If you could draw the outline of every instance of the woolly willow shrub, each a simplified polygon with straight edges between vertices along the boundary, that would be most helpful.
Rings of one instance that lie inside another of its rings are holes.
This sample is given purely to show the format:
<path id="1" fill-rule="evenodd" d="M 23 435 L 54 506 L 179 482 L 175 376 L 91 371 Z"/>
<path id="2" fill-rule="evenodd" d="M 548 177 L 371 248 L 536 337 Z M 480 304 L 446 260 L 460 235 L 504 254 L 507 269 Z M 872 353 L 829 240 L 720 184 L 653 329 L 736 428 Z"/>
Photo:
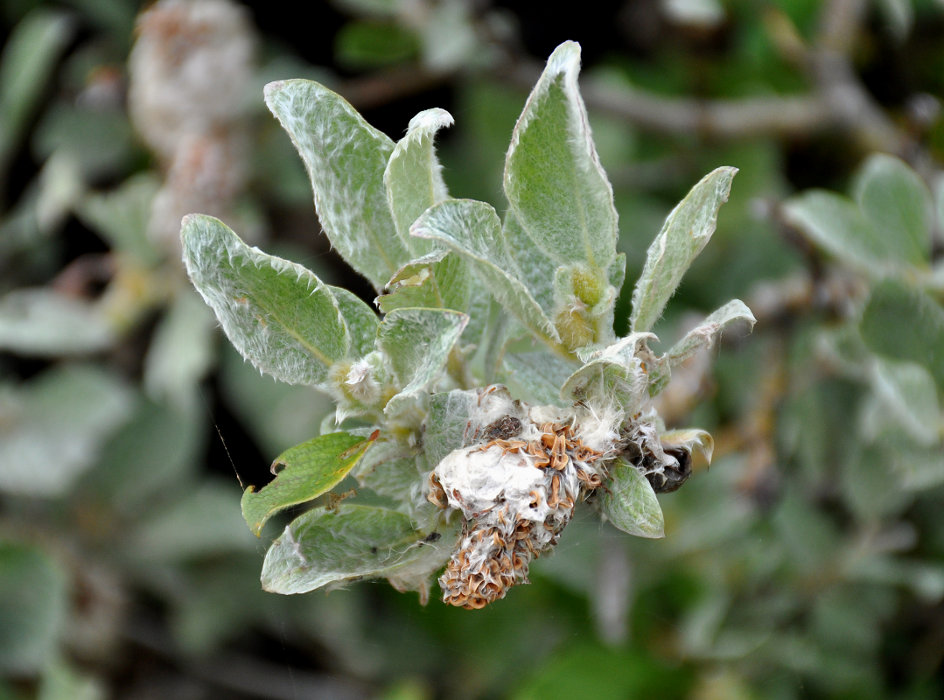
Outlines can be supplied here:
<path id="1" fill-rule="evenodd" d="M 577 85 L 580 46 L 567 41 L 553 52 L 514 129 L 503 176 L 508 207 L 503 218 L 486 202 L 450 197 L 432 143 L 438 130 L 452 124 L 452 116 L 437 108 L 419 113 L 398 143 L 371 127 L 343 98 L 314 81 L 290 80 L 267 85 L 265 101 L 292 139 L 309 172 L 319 219 L 337 252 L 375 287 L 377 311 L 347 290 L 325 284 L 306 268 L 248 246 L 221 221 L 201 214 L 185 217 L 181 236 L 189 276 L 240 353 L 262 372 L 330 394 L 337 406 L 317 437 L 287 450 L 273 463 L 274 480 L 257 492 L 251 485 L 241 499 L 244 518 L 257 536 L 271 515 L 326 494 L 350 474 L 359 482 L 358 495 L 342 503 L 330 498 L 293 519 L 270 547 L 263 566 L 262 585 L 273 593 L 301 593 L 362 578 L 385 578 L 399 590 L 417 590 L 425 603 L 437 572 L 445 603 L 479 609 L 527 579 L 530 560 L 552 549 L 578 503 L 586 501 L 615 526 L 634 536 L 662 537 L 663 519 L 656 493 L 676 489 L 690 476 L 693 450 L 711 457 L 712 437 L 699 429 L 668 430 L 649 401 L 667 385 L 673 368 L 713 342 L 732 322 L 755 320 L 741 301 L 727 302 L 663 354 L 652 351 L 653 328 L 689 265 L 709 241 L 736 170 L 725 166 L 706 175 L 675 208 L 652 243 L 633 293 L 628 335 L 619 339 L 613 332 L 614 305 L 625 276 L 625 257 L 616 250 L 618 230 L 611 186 L 600 164 Z"/>

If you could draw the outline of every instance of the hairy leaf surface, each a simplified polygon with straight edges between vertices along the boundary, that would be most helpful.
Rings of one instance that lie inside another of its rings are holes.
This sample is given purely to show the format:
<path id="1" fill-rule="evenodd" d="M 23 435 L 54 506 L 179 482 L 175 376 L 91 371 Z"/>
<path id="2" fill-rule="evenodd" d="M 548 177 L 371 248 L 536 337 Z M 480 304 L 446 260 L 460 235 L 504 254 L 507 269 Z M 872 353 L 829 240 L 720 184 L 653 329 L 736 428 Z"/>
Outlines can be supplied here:
<path id="1" fill-rule="evenodd" d="M 347 355 L 351 344 L 349 334 L 337 302 L 329 287 L 302 266 L 262 252 L 243 243 L 234 232 L 217 219 L 202 215 L 190 215 L 184 219 L 182 233 L 185 263 L 193 284 L 215 312 L 227 336 L 240 353 L 260 370 L 290 384 L 318 385 L 325 380 L 329 366 Z"/>
<path id="2" fill-rule="evenodd" d="M 333 244 L 349 264 L 366 277 L 379 289 L 411 257 L 404 242 L 399 238 L 388 204 L 382 175 L 395 145 L 388 137 L 368 124 L 354 108 L 340 96 L 316 82 L 305 80 L 287 80 L 268 84 L 265 89 L 266 103 L 288 133 L 303 160 L 313 187 L 315 205 L 322 226 Z"/>
<path id="3" fill-rule="evenodd" d="M 718 209 L 728 198 L 732 180 L 738 169 L 731 167 L 721 167 L 706 175 L 669 214 L 661 230 L 649 248 L 643 270 L 634 288 L 630 323 L 631 331 L 642 332 L 650 330 L 661 316 L 668 301 L 674 293 L 688 268 L 710 239 L 716 229 Z"/>

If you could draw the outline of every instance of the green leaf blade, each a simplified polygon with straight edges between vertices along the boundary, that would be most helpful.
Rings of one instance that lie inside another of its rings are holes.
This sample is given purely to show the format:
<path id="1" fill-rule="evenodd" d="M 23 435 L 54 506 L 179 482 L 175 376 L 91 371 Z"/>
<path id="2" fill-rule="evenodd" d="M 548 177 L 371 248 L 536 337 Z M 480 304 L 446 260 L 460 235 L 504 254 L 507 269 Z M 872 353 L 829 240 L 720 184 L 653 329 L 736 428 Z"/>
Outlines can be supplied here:
<path id="1" fill-rule="evenodd" d="M 630 325 L 632 332 L 648 332 L 661 316 L 668 301 L 674 293 L 688 267 L 708 242 L 715 231 L 719 207 L 728 199 L 732 180 L 738 169 L 731 167 L 720 167 L 704 177 L 669 214 L 660 232 L 649 247 L 643 270 L 633 292 Z"/>
<path id="2" fill-rule="evenodd" d="M 616 255 L 617 216 L 610 184 L 601 166 L 591 134 L 585 107 L 577 86 L 581 48 L 574 42 L 564 42 L 553 52 L 516 125 L 506 158 L 504 188 L 513 211 L 530 237 L 560 263 L 572 263 L 577 259 L 605 272 Z"/>
<path id="3" fill-rule="evenodd" d="M 442 167 L 435 154 L 434 139 L 439 129 L 451 126 L 453 122 L 452 116 L 444 110 L 436 108 L 420 112 L 410 122 L 407 133 L 395 146 L 387 164 L 383 177 L 388 204 L 392 213 L 398 235 L 414 256 L 428 253 L 433 247 L 432 243 L 409 236 L 410 225 L 429 207 L 448 198 L 448 191 L 441 173 Z"/>
<path id="4" fill-rule="evenodd" d="M 351 341 L 337 302 L 328 287 L 304 267 L 264 253 L 243 243 L 235 233 L 218 220 L 208 216 L 190 215 L 184 219 L 182 233 L 185 264 L 193 284 L 216 314 L 227 336 L 240 353 L 258 369 L 287 383 L 317 386 L 326 380 L 329 366 L 348 355 Z"/>
<path id="5" fill-rule="evenodd" d="M 395 575 L 398 569 L 407 568 L 413 560 L 426 557 L 428 547 L 438 548 L 439 542 L 426 542 L 428 534 L 416 531 L 409 516 L 401 512 L 365 506 L 342 504 L 335 512 L 314 508 L 293 521 L 267 552 L 262 571 L 262 586 L 269 592 L 288 594 L 304 593 L 326 586 L 363 578 L 373 578 Z M 442 563 L 448 559 L 449 551 L 442 551 Z"/>
<path id="6" fill-rule="evenodd" d="M 899 159 L 885 154 L 873 154 L 866 162 L 858 174 L 854 189 L 854 197 L 865 216 L 880 236 L 888 239 L 888 245 L 904 261 L 916 264 L 928 264 L 930 252 L 931 223 L 933 207 L 931 193 L 918 175 Z"/>
<path id="7" fill-rule="evenodd" d="M 380 289 L 393 274 L 411 257 L 405 243 L 397 234 L 396 226 L 388 206 L 382 175 L 395 145 L 387 136 L 370 126 L 350 104 L 334 92 L 315 82 L 304 80 L 286 80 L 268 84 L 265 89 L 266 104 L 289 134 L 305 165 L 312 184 L 316 209 L 322 225 L 332 243 L 348 263 Z"/>
<path id="8" fill-rule="evenodd" d="M 875 287 L 863 313 L 860 329 L 865 343 L 872 351 L 890 358 L 915 363 L 926 368 L 934 378 L 939 391 L 944 391 L 944 309 L 926 294 L 888 279 Z"/>
<path id="9" fill-rule="evenodd" d="M 284 465 L 274 480 L 257 492 L 251 486 L 244 491 L 241 501 L 242 513 L 251 531 L 258 537 L 265 523 L 271 516 L 287 507 L 309 501 L 323 494 L 339 483 L 358 462 L 375 439 L 376 433 L 368 439 L 342 432 L 338 432 L 320 436 L 288 449 L 276 458 L 272 465 Z"/>
<path id="10" fill-rule="evenodd" d="M 667 354 L 670 366 L 677 366 L 702 349 L 710 349 L 726 327 L 733 323 L 744 321 L 752 328 L 756 322 L 754 315 L 743 301 L 734 299 L 708 315 L 700 324 L 686 334 L 683 338 L 670 348 Z"/>
<path id="11" fill-rule="evenodd" d="M 664 538 L 664 520 L 662 511 L 654 491 L 646 478 L 637 468 L 623 460 L 617 460 L 610 473 L 605 492 L 600 500 L 601 511 L 614 526 L 631 535 L 650 538 Z"/>
<path id="12" fill-rule="evenodd" d="M 552 345 L 560 341 L 556 330 L 521 279 L 513 260 L 508 255 L 502 243 L 501 224 L 495 210 L 484 202 L 457 199 L 445 201 L 431 207 L 412 226 L 411 235 L 438 240 L 470 261 L 484 285 L 503 306 L 520 320 L 522 324 L 538 337 Z"/>
<path id="13" fill-rule="evenodd" d="M 351 343 L 349 355 L 354 358 L 361 358 L 373 350 L 380 322 L 377 315 L 369 305 L 347 289 L 328 285 L 329 290 L 336 300 L 339 310 L 350 335 Z"/>
<path id="14" fill-rule="evenodd" d="M 385 316 L 379 330 L 378 347 L 385 352 L 390 360 L 395 376 L 405 395 L 420 390 L 435 379 L 445 365 L 449 354 L 469 319 L 465 314 L 447 309 L 406 308 L 395 310 Z"/>
<path id="15" fill-rule="evenodd" d="M 377 305 L 385 314 L 400 308 L 443 308 L 466 312 L 470 309 L 473 284 L 473 277 L 467 261 L 456 253 L 440 250 L 413 261 L 404 266 L 390 281 L 387 288 L 389 292 L 377 298 Z"/>
<path id="16" fill-rule="evenodd" d="M 799 230 L 813 243 L 835 258 L 853 266 L 862 272 L 871 276 L 884 274 L 894 267 L 894 263 L 901 260 L 901 254 L 884 234 L 875 228 L 856 203 L 846 197 L 828 191 L 812 190 L 787 200 L 783 208 L 783 214 L 786 221 Z"/>

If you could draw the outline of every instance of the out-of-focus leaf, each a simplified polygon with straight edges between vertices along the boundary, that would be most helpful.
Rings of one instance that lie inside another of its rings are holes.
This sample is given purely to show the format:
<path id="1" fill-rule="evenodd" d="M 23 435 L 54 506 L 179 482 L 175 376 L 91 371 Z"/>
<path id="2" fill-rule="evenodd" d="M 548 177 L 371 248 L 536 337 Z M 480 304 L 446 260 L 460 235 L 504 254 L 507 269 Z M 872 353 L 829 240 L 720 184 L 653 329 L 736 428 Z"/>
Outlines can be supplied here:
<path id="1" fill-rule="evenodd" d="M 45 667 L 41 680 L 37 700 L 105 700 L 108 696 L 102 682 L 97 678 L 82 672 L 61 659 L 56 659 Z"/>
<path id="2" fill-rule="evenodd" d="M 885 26 L 891 35 L 899 42 L 905 40 L 911 31 L 914 23 L 914 5 L 913 0 L 879 0 L 876 4 L 884 19 Z"/>
<path id="3" fill-rule="evenodd" d="M 40 670 L 52 657 L 65 620 L 67 605 L 67 576 L 58 563 L 41 549 L 33 545 L 7 540 L 0 543 L 0 639 L 0 671 L 18 674 L 33 674 Z"/>
<path id="4" fill-rule="evenodd" d="M 864 522 L 874 522 L 897 513 L 911 502 L 914 496 L 900 484 L 900 476 L 896 473 L 894 461 L 889 458 L 888 450 L 879 445 L 862 445 L 856 451 L 855 458 L 847 461 L 842 467 L 841 482 L 845 500 L 857 516 Z"/>
<path id="5" fill-rule="evenodd" d="M 114 190 L 100 193 L 89 193 L 77 204 L 76 213 L 84 224 L 106 239 L 111 249 L 129 255 L 142 265 L 150 265 L 160 261 L 161 253 L 147 236 L 148 224 L 151 214 L 151 204 L 161 184 L 152 172 L 131 176 Z"/>
<path id="6" fill-rule="evenodd" d="M 115 341 L 115 330 L 103 313 L 101 305 L 76 298 L 65 296 L 48 288 L 32 288 L 12 291 L 0 299 L 0 348 L 25 355 L 55 357 L 96 352 L 107 348 Z"/>
<path id="7" fill-rule="evenodd" d="M 257 542 L 246 530 L 239 508 L 237 484 L 209 478 L 196 488 L 184 492 L 172 502 L 140 521 L 136 530 L 127 540 L 128 552 L 136 559 L 151 564 L 185 560 L 190 558 L 252 550 Z"/>
<path id="8" fill-rule="evenodd" d="M 705 176 L 669 214 L 661 230 L 648 249 L 644 267 L 633 291 L 630 329 L 635 332 L 648 332 L 661 316 L 666 304 L 675 291 L 685 272 L 710 239 L 716 228 L 719 208 L 728 199 L 732 180 L 738 169 L 731 167 L 720 167 Z"/>
<path id="9" fill-rule="evenodd" d="M 55 151 L 44 163 L 38 177 L 38 196 L 35 204 L 37 223 L 41 231 L 46 232 L 57 231 L 71 211 L 82 198 L 85 192 L 85 184 L 82 179 L 82 172 L 75 158 L 65 151 Z"/>
<path id="10" fill-rule="evenodd" d="M 144 385 L 149 395 L 156 400 L 166 399 L 181 407 L 190 408 L 194 406 L 199 382 L 210 368 L 214 360 L 215 340 L 215 326 L 213 315 L 197 294 L 185 289 L 178 293 L 167 313 L 157 327 L 145 358 Z"/>
<path id="11" fill-rule="evenodd" d="M 717 0 L 664 0 L 661 6 L 673 24 L 689 25 L 694 31 L 701 30 L 708 30 L 721 24 L 725 18 L 725 10 Z"/>
<path id="12" fill-rule="evenodd" d="M 563 700 L 580 697 L 591 697 L 597 700 L 622 700 L 626 698 L 672 698 L 691 697 L 691 671 L 650 656 L 641 650 L 591 645 L 584 642 L 563 645 L 539 666 L 530 668 L 519 686 L 511 697 L 515 700 Z"/>
<path id="13" fill-rule="evenodd" d="M 76 498 L 85 502 L 109 504 L 103 511 L 126 517 L 135 517 L 171 484 L 181 483 L 201 465 L 199 451 L 202 446 L 205 427 L 202 422 L 194 419 L 194 414 L 170 405 L 141 400 L 136 410 L 130 413 L 128 422 L 104 444 L 95 466 L 86 473 L 75 490 Z"/>
<path id="14" fill-rule="evenodd" d="M 321 224 L 334 246 L 352 267 L 369 279 L 377 289 L 383 288 L 387 281 L 410 257 L 406 245 L 399 237 L 387 203 L 383 174 L 394 145 L 389 138 L 369 125 L 348 102 L 320 84 L 305 80 L 287 80 L 268 84 L 265 89 L 266 103 L 289 134 L 304 162 L 313 187 L 315 204 Z"/>
<path id="15" fill-rule="evenodd" d="M 439 240 L 469 260 L 487 290 L 528 329 L 537 336 L 554 345 L 559 339 L 556 330 L 521 280 L 516 268 L 504 247 L 499 219 L 493 208 L 486 203 L 472 200 L 447 200 L 432 207 L 415 222 L 411 230 L 412 235 Z"/>
<path id="16" fill-rule="evenodd" d="M 426 557 L 428 547 L 441 549 L 430 533 L 416 531 L 409 516 L 401 512 L 365 506 L 343 504 L 333 511 L 319 508 L 308 511 L 294 520 L 270 548 L 263 564 L 262 587 L 269 592 L 288 594 L 304 593 L 324 586 L 361 578 L 388 577 L 415 561 Z M 451 553 L 443 548 L 440 553 L 443 564 Z"/>
<path id="17" fill-rule="evenodd" d="M 66 155 L 77 163 L 86 181 L 110 175 L 129 167 L 136 141 L 135 134 L 125 111 L 119 109 L 101 110 L 72 101 L 55 102 L 45 113 L 37 126 L 33 142 L 35 151 L 42 157 L 48 158 L 57 152 Z"/>
<path id="18" fill-rule="evenodd" d="M 881 403 L 886 422 L 901 428 L 921 445 L 929 446 L 939 443 L 944 430 L 944 423 L 933 378 L 923 366 L 910 362 L 898 362 L 876 359 L 871 372 L 872 386 Z"/>
<path id="19" fill-rule="evenodd" d="M 739 321 L 746 321 L 752 328 L 756 321 L 751 311 L 742 301 L 735 299 L 710 314 L 696 327 L 690 331 L 668 351 L 667 356 L 671 367 L 681 364 L 701 349 L 710 349 L 726 327 L 732 323 Z"/>
<path id="20" fill-rule="evenodd" d="M 373 21 L 363 22 L 355 21 L 348 23 L 338 32 L 335 43 L 335 58 L 341 64 L 354 69 L 375 68 L 402 62 L 416 55 L 419 49 L 419 43 L 416 36 L 405 27 L 391 22 L 381 22 Z"/>
<path id="21" fill-rule="evenodd" d="M 505 165 L 504 188 L 517 220 L 536 244 L 564 265 L 583 260 L 593 269 L 607 271 L 616 254 L 617 222 L 612 189 L 599 161 L 590 131 L 585 107 L 577 86 L 580 58 L 580 45 L 569 41 L 558 46 L 548 60 L 546 68 L 534 88 L 514 130 Z"/>
<path id="22" fill-rule="evenodd" d="M 130 415 L 135 399 L 128 388 L 114 376 L 99 369 L 85 366 L 69 365 L 51 369 L 17 390 L 7 387 L 0 389 L 0 419 L 4 432 L 0 445 L 0 491 L 35 496 L 57 496 L 68 492 L 76 478 L 95 461 L 104 442 Z"/>
<path id="23" fill-rule="evenodd" d="M 866 344 L 875 352 L 894 359 L 913 362 L 926 368 L 937 382 L 938 391 L 944 391 L 944 309 L 926 294 L 890 280 L 878 284 L 874 289 L 863 314 L 860 329 Z"/>
<path id="24" fill-rule="evenodd" d="M 899 159 L 885 154 L 873 154 L 858 172 L 854 190 L 854 197 L 871 226 L 896 252 L 899 259 L 918 265 L 927 264 L 930 256 L 930 238 L 933 207 L 931 195 L 927 187 L 918 175 Z"/>
<path id="25" fill-rule="evenodd" d="M 485 64 L 489 57 L 489 46 L 479 46 L 475 27 L 472 7 L 466 3 L 449 1 L 438 3 L 427 8 L 428 17 L 422 28 L 421 35 L 423 64 L 434 72 L 449 73 L 476 64 Z"/>
<path id="26" fill-rule="evenodd" d="M 388 203 L 400 238 L 414 256 L 430 252 L 436 245 L 409 235 L 410 228 L 413 223 L 426 209 L 448 197 L 448 191 L 441 173 L 442 168 L 437 158 L 434 147 L 434 139 L 438 130 L 453 125 L 453 117 L 443 109 L 431 109 L 421 112 L 411 119 L 407 133 L 396 145 L 388 161 L 383 178 Z"/>
<path id="27" fill-rule="evenodd" d="M 37 9 L 19 23 L 8 38 L 0 60 L 0 171 L 4 171 L 12 150 L 20 141 L 24 127 L 49 81 L 51 73 L 72 32 L 72 23 L 67 15 L 47 9 Z"/>
<path id="28" fill-rule="evenodd" d="M 332 291 L 311 272 L 300 265 L 264 253 L 243 243 L 225 224 L 212 217 L 201 215 L 185 216 L 182 231 L 185 264 L 194 285 L 216 314 L 230 341 L 257 368 L 289 384 L 319 385 L 326 379 L 328 367 L 348 354 L 352 342 Z"/>
<path id="29" fill-rule="evenodd" d="M 880 231 L 872 225 L 857 205 L 846 197 L 830 192 L 818 190 L 810 190 L 787 201 L 784 206 L 783 213 L 786 220 L 801 231 L 814 243 L 842 262 L 849 264 L 870 275 L 886 273 L 894 268 L 895 264 L 907 259 L 903 251 L 896 248 L 894 241 L 896 237 L 892 232 Z"/>
<path id="30" fill-rule="evenodd" d="M 340 482 L 356 464 L 376 437 L 376 433 L 368 439 L 342 432 L 320 436 L 288 449 L 274 460 L 273 467 L 281 466 L 274 480 L 257 492 L 251 485 L 244 491 L 241 501 L 242 514 L 254 535 L 259 536 L 264 524 L 271 516 L 287 507 L 309 501 L 326 492 Z"/>
<path id="31" fill-rule="evenodd" d="M 602 514 L 617 528 L 631 535 L 650 538 L 664 538 L 664 523 L 662 510 L 654 491 L 645 476 L 633 465 L 621 459 L 617 459 L 610 471 L 609 477 L 605 484 L 605 491 L 599 501 Z"/>

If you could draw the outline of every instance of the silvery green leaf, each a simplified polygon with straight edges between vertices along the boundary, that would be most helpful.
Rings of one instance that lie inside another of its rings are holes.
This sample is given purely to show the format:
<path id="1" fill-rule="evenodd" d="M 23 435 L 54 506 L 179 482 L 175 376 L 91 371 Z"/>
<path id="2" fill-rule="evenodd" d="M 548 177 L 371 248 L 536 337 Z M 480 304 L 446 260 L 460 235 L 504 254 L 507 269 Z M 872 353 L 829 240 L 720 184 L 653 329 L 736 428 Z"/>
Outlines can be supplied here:
<path id="1" fill-rule="evenodd" d="M 898 158 L 885 154 L 873 154 L 858 172 L 854 188 L 854 197 L 865 217 L 875 231 L 886 240 L 887 246 L 894 250 L 896 258 L 918 265 L 926 265 L 930 257 L 930 242 L 933 207 L 931 193 L 919 176 Z"/>
<path id="2" fill-rule="evenodd" d="M 169 309 L 157 326 L 145 357 L 144 372 L 144 386 L 149 396 L 155 400 L 168 399 L 178 407 L 193 408 L 197 395 L 196 390 L 202 378 L 215 362 L 217 349 L 213 315 L 197 294 L 187 288 L 181 288 Z"/>
<path id="3" fill-rule="evenodd" d="M 0 619 L 4 620 L 0 628 L 0 672 L 13 675 L 33 675 L 46 667 L 57 653 L 60 637 L 66 625 L 70 604 L 69 575 L 57 559 L 38 545 L 5 538 L 0 543 Z"/>
<path id="4" fill-rule="evenodd" d="M 512 260 L 519 280 L 523 283 L 538 304 L 550 318 L 556 303 L 554 284 L 555 275 L 559 265 L 546 251 L 541 249 L 524 231 L 513 211 L 509 210 L 505 215 L 502 230 L 502 236 L 504 240 L 504 249 L 508 258 Z"/>
<path id="5" fill-rule="evenodd" d="M 884 445 L 880 445 L 857 443 L 853 458 L 842 464 L 840 476 L 840 486 L 843 492 L 845 501 L 854 513 L 863 521 L 873 521 L 895 515 L 914 499 L 914 494 L 906 488 L 902 488 L 901 480 L 902 474 L 896 474 L 895 459 L 891 458 Z"/>
<path id="6" fill-rule="evenodd" d="M 465 312 L 469 310 L 473 284 L 473 278 L 466 260 L 454 252 L 437 251 L 405 265 L 389 282 L 387 286 L 388 292 L 377 298 L 378 307 L 386 314 L 398 308 L 420 307 L 429 308 L 446 308 Z"/>
<path id="7" fill-rule="evenodd" d="M 622 252 L 618 252 L 611 264 L 608 272 L 610 285 L 616 290 L 618 296 L 625 280 L 626 270 L 626 254 Z"/>
<path id="8" fill-rule="evenodd" d="M 560 396 L 564 399 L 583 400 L 595 398 L 617 401 L 626 413 L 631 414 L 637 411 L 648 396 L 649 376 L 641 356 L 646 340 L 656 338 L 652 333 L 633 333 L 606 348 L 583 354 L 584 365 L 573 373 L 565 382 L 560 391 Z"/>
<path id="9" fill-rule="evenodd" d="M 431 207 L 414 224 L 410 232 L 415 236 L 439 240 L 471 262 L 484 287 L 533 334 L 551 344 L 556 344 L 559 340 L 556 330 L 522 281 L 520 274 L 503 245 L 499 218 L 493 208 L 486 203 L 473 200 L 447 200 Z"/>
<path id="10" fill-rule="evenodd" d="M 514 395 L 536 404 L 561 404 L 561 389 L 577 367 L 576 363 L 546 352 L 512 352 L 504 355 L 501 380 L 513 390 Z"/>
<path id="11" fill-rule="evenodd" d="M 876 5 L 884 21 L 884 27 L 893 37 L 896 41 L 901 42 L 906 39 L 914 24 L 914 14 L 915 10 L 913 0 L 879 0 Z"/>
<path id="12" fill-rule="evenodd" d="M 633 291 L 630 327 L 633 332 L 649 331 L 661 316 L 666 304 L 674 293 L 688 268 L 707 243 L 715 231 L 719 207 L 728 199 L 732 180 L 738 169 L 731 167 L 720 167 L 704 177 L 669 214 L 661 230 L 649 247 L 643 270 Z"/>
<path id="13" fill-rule="evenodd" d="M 85 194 L 86 187 L 81 167 L 75 156 L 64 149 L 53 151 L 43 164 L 37 179 L 38 188 L 35 206 L 36 221 L 40 230 L 46 233 L 59 230 L 66 218 L 81 200 Z"/>
<path id="14" fill-rule="evenodd" d="M 448 191 L 441 173 L 442 168 L 435 154 L 434 140 L 437 130 L 453 125 L 453 117 L 445 110 L 434 108 L 419 113 L 410 122 L 407 133 L 396 145 L 388 161 L 383 178 L 388 203 L 400 238 L 414 256 L 428 252 L 435 245 L 409 235 L 410 226 L 426 209 L 448 197 Z"/>
<path id="15" fill-rule="evenodd" d="M 369 125 L 353 107 L 340 96 L 318 83 L 305 80 L 287 80 L 268 84 L 265 89 L 266 103 L 288 133 L 304 162 L 312 184 L 316 209 L 323 228 L 339 253 L 378 289 L 411 257 L 403 240 L 399 237 L 388 206 L 383 174 L 394 146 L 389 138 Z"/>
<path id="16" fill-rule="evenodd" d="M 380 322 L 379 318 L 370 306 L 350 291 L 344 288 L 327 285 L 336 301 L 342 317 L 350 335 L 351 341 L 349 356 L 353 358 L 361 358 L 373 350 Z"/>
<path id="17" fill-rule="evenodd" d="M 425 500 L 420 492 L 421 473 L 418 468 L 415 450 L 405 448 L 395 440 L 385 441 L 380 439 L 371 449 L 366 457 L 360 461 L 352 473 L 361 487 L 367 488 L 378 494 L 391 497 L 408 508 L 403 512 L 411 512 L 409 507 L 417 494 Z"/>
<path id="18" fill-rule="evenodd" d="M 616 459 L 613 465 L 599 501 L 601 512 L 615 527 L 631 535 L 652 538 L 664 538 L 664 520 L 662 511 L 654 491 L 645 476 L 633 465 L 621 459 Z"/>
<path id="19" fill-rule="evenodd" d="M 450 554 L 448 547 L 440 547 L 430 533 L 415 531 L 411 517 L 402 512 L 366 506 L 342 504 L 332 512 L 322 508 L 311 509 L 291 522 L 267 552 L 262 571 L 262 586 L 269 592 L 287 594 L 304 593 L 324 586 L 362 578 L 376 578 L 394 575 L 398 570 L 428 556 L 427 547 L 433 547 L 444 564 Z"/>
<path id="20" fill-rule="evenodd" d="M 697 449 L 705 458 L 710 465 L 714 448 L 714 440 L 708 431 L 696 428 L 688 428 L 686 429 L 677 429 L 664 432 L 658 435 L 664 449 L 681 448 L 691 454 Z"/>
<path id="21" fill-rule="evenodd" d="M 388 357 L 396 380 L 404 395 L 421 390 L 438 377 L 445 365 L 450 352 L 458 339 L 468 320 L 468 315 L 447 309 L 407 308 L 395 310 L 385 316 L 380 326 L 378 337 L 378 346 Z"/>
<path id="22" fill-rule="evenodd" d="M 189 215 L 183 221 L 182 235 L 185 263 L 193 284 L 214 311 L 229 339 L 241 354 L 259 369 L 289 384 L 318 385 L 325 381 L 329 366 L 348 355 L 351 339 L 331 290 L 306 268 L 247 246 L 223 223 L 211 216 Z"/>
<path id="23" fill-rule="evenodd" d="M 20 388 L 0 387 L 0 423 L 3 427 L 3 438 L 0 442 L 0 492 L 46 497 L 55 497 L 68 492 L 79 475 L 94 463 L 108 437 L 130 417 L 136 399 L 130 390 L 114 375 L 89 366 L 61 365 L 48 370 Z"/>
<path id="24" fill-rule="evenodd" d="M 427 420 L 427 427 L 424 437 L 424 448 L 430 465 L 434 467 L 449 453 L 465 445 L 470 436 L 471 429 L 470 420 L 478 401 L 477 391 L 454 390 L 433 394 L 431 398 Z"/>
<path id="25" fill-rule="evenodd" d="M 887 422 L 899 426 L 920 445 L 927 446 L 938 444 L 944 431 L 944 422 L 933 378 L 926 368 L 913 362 L 899 362 L 875 357 L 871 373 L 871 382 L 873 390 L 883 405 L 882 414 Z"/>
<path id="26" fill-rule="evenodd" d="M 31 116 L 48 84 L 60 54 L 67 44 L 75 26 L 71 16 L 65 13 L 41 8 L 30 13 L 17 24 L 7 38 L 0 62 L 0 170 L 4 170 L 8 159 L 21 138 Z"/>
<path id="27" fill-rule="evenodd" d="M 328 491 L 340 482 L 357 463 L 377 437 L 377 431 L 368 439 L 342 432 L 322 435 L 290 448 L 278 456 L 273 463 L 273 469 L 280 467 L 274 479 L 257 492 L 252 485 L 243 492 L 241 500 L 242 514 L 253 534 L 260 536 L 263 525 L 271 516 L 287 507 L 310 501 Z"/>
<path id="28" fill-rule="evenodd" d="M 149 238 L 147 234 L 153 200 L 160 186 L 160 180 L 154 172 L 146 172 L 129 177 L 119 186 L 113 190 L 100 193 L 87 193 L 78 204 L 75 211 L 84 224 L 106 239 L 111 249 L 130 255 L 141 264 L 150 265 L 157 263 L 163 255 Z"/>
<path id="29" fill-rule="evenodd" d="M 173 499 L 167 499 L 156 508 L 152 508 L 135 518 L 136 530 L 126 538 L 127 554 L 139 562 L 162 565 L 166 562 L 240 552 L 254 551 L 258 542 L 248 531 L 238 509 L 239 488 L 231 479 L 209 478 L 202 479 L 198 486 L 189 488 Z"/>
<path id="30" fill-rule="evenodd" d="M 682 363 L 701 349 L 710 349 L 726 327 L 732 323 L 745 320 L 752 328 L 756 320 L 751 311 L 742 301 L 736 299 L 727 303 L 706 317 L 703 322 L 689 332 L 669 350 L 667 354 L 670 365 L 675 366 Z"/>
<path id="31" fill-rule="evenodd" d="M 782 210 L 786 221 L 797 228 L 816 245 L 820 247 L 837 259 L 852 266 L 869 275 L 883 275 L 895 268 L 895 263 L 903 260 L 903 253 L 897 249 L 893 232 L 880 231 L 873 226 L 858 205 L 846 197 L 828 191 L 810 190 L 787 201 Z"/>
<path id="32" fill-rule="evenodd" d="M 944 309 L 929 296 L 921 291 L 907 287 L 897 282 L 887 280 L 875 286 L 863 313 L 860 328 L 865 343 L 872 351 L 893 359 L 913 362 L 926 368 L 935 379 L 939 391 L 944 391 L 944 354 L 941 350 L 944 346 Z"/>
<path id="33" fill-rule="evenodd" d="M 11 291 L 0 299 L 0 349 L 25 355 L 53 357 L 96 352 L 108 348 L 116 340 L 115 329 L 104 313 L 101 305 L 58 293 L 48 288 L 29 288 Z"/>
<path id="34" fill-rule="evenodd" d="M 93 468 L 83 475 L 79 487 L 72 492 L 76 498 L 83 498 L 86 493 L 103 502 L 108 502 L 116 518 L 136 518 L 149 507 L 165 492 L 168 483 L 187 483 L 201 467 L 201 455 L 205 447 L 204 425 L 194 417 L 196 413 L 171 405 L 142 400 L 128 415 L 128 420 L 105 442 Z M 249 368 L 255 378 L 259 378 L 258 373 Z M 269 378 L 265 379 L 272 385 L 277 384 Z M 287 389 L 287 385 L 278 384 Z"/>
<path id="35" fill-rule="evenodd" d="M 531 94 L 514 130 L 505 163 L 504 189 L 512 208 L 522 227 L 541 249 L 545 250 L 560 263 L 583 261 L 596 269 L 607 270 L 616 253 L 617 219 L 611 186 L 601 166 L 592 138 L 585 107 L 578 90 L 577 79 L 580 63 L 580 46 L 569 40 L 555 49 Z"/>

